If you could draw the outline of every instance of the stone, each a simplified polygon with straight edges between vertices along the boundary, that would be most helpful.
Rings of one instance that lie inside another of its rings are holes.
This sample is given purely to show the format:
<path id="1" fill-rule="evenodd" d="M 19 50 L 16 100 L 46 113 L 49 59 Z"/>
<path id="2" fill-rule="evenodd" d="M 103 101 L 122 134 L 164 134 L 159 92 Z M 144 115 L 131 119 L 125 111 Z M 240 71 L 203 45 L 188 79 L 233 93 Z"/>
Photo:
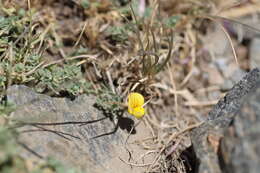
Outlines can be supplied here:
<path id="1" fill-rule="evenodd" d="M 235 117 L 233 121 L 231 126 L 227 129 L 226 129 L 224 133 L 224 137 L 221 141 L 221 157 L 220 162 L 221 160 L 222 169 L 227 172 L 245 173 L 258 173 L 260 169 L 260 108 L 260 82 L 259 80 L 255 87 L 250 93 L 247 97 L 244 98 L 242 102 L 243 102 L 241 107 L 238 113 Z"/>
<path id="2" fill-rule="evenodd" d="M 108 118 L 102 121 L 94 123 L 90 123 L 83 126 L 79 124 L 75 123 L 63 125 L 46 125 L 46 123 L 73 122 L 80 122 L 96 120 L 105 117 L 104 113 L 93 106 L 96 100 L 95 96 L 82 95 L 73 100 L 66 98 L 55 98 L 34 92 L 31 88 L 19 85 L 15 85 L 8 88 L 7 93 L 7 100 L 16 104 L 16 110 L 9 115 L 15 125 L 19 122 L 23 122 L 21 126 L 16 128 L 19 134 L 18 143 L 22 145 L 20 155 L 26 159 L 31 159 L 38 163 L 47 158 L 52 157 L 66 165 L 83 170 L 83 172 L 99 173 L 103 172 L 112 173 L 121 172 L 123 169 L 125 173 L 132 172 L 135 168 L 131 169 L 130 166 L 120 161 L 119 157 L 127 160 L 128 154 L 124 146 L 125 140 L 129 133 L 121 129 L 132 127 L 134 121 L 126 117 L 122 117 L 120 128 L 115 133 L 97 138 L 93 139 L 91 138 L 97 135 L 113 131 L 114 127 L 114 123 Z M 133 138 L 142 138 L 147 135 L 143 126 L 136 127 L 136 133 Z M 137 154 L 139 156 L 142 151 L 137 148 L 131 147 L 135 149 L 133 155 Z"/>
<path id="3" fill-rule="evenodd" d="M 224 135 L 224 131 L 228 128 L 239 110 L 242 103 L 243 99 L 247 97 L 250 92 L 256 87 L 260 80 L 260 73 L 259 69 L 254 69 L 247 74 L 237 83 L 233 87 L 213 108 L 209 113 L 206 121 L 200 126 L 192 130 L 190 134 L 193 148 L 195 152 L 195 156 L 199 164 L 198 169 L 198 173 L 218 173 L 222 172 L 218 153 L 219 149 L 219 144 L 221 139 Z M 235 145 L 236 143 L 232 144 Z"/>
<path id="4" fill-rule="evenodd" d="M 257 38 L 252 39 L 250 45 L 249 57 L 250 59 L 250 69 L 256 68 L 260 68 L 260 57 L 259 59 L 260 55 L 260 37 L 255 37 Z"/>

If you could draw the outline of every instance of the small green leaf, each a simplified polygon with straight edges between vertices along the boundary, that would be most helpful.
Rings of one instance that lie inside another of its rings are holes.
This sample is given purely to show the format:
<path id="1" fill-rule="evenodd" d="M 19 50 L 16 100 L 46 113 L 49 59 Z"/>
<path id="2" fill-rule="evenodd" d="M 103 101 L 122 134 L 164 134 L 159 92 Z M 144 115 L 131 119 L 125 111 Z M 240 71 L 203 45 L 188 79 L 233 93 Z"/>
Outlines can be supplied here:
<path id="1" fill-rule="evenodd" d="M 14 68 L 15 72 L 20 73 L 22 73 L 25 69 L 25 67 L 23 63 L 18 63 L 16 64 L 15 64 Z"/>
<path id="2" fill-rule="evenodd" d="M 164 23 L 166 27 L 171 27 L 169 28 L 174 27 L 175 27 L 175 26 L 180 19 L 181 17 L 177 15 L 176 16 L 172 16 L 164 20 Z"/>
<path id="3" fill-rule="evenodd" d="M 87 0 L 82 0 L 81 3 L 82 7 L 85 9 L 89 8 L 90 6 L 90 2 Z"/>

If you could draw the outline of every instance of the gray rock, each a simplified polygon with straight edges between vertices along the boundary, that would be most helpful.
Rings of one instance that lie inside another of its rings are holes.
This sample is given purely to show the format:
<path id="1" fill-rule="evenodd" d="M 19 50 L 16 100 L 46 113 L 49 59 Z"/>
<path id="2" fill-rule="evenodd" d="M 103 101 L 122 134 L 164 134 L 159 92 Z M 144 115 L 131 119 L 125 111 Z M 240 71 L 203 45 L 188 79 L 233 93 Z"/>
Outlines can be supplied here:
<path id="1" fill-rule="evenodd" d="M 260 167 L 260 81 L 259 81 L 256 88 L 253 90 L 251 92 L 248 96 L 243 99 L 243 103 L 239 112 L 236 116 L 231 126 L 227 129 L 225 131 L 223 140 L 221 142 L 221 155 L 222 167 L 225 172 L 248 173 L 259 173 Z"/>
<path id="2" fill-rule="evenodd" d="M 21 150 L 21 154 L 24 158 L 34 160 L 37 164 L 40 160 L 49 157 L 53 157 L 58 160 L 67 165 L 79 168 L 85 172 L 90 172 L 92 173 L 105 172 L 109 173 L 122 172 L 118 170 L 124 169 L 126 172 L 130 172 L 130 167 L 119 160 L 118 157 L 123 155 L 122 148 L 127 133 L 119 129 L 116 133 L 91 140 L 91 137 L 111 131 L 114 129 L 114 124 L 108 119 L 95 123 L 89 124 L 82 126 L 78 124 L 56 125 L 43 125 L 39 124 L 33 125 L 30 123 L 40 123 L 69 122 L 74 121 L 78 122 L 94 120 L 104 117 L 104 114 L 93 106 L 95 102 L 96 98 L 92 96 L 82 95 L 71 101 L 70 99 L 62 98 L 54 98 L 44 95 L 35 93 L 32 89 L 24 86 L 19 86 L 15 85 L 10 87 L 7 92 L 8 100 L 15 103 L 17 107 L 16 111 L 11 114 L 11 118 L 15 121 L 28 122 L 23 126 L 16 129 L 20 132 L 18 140 L 20 144 L 25 148 Z"/>
<path id="3" fill-rule="evenodd" d="M 249 55 L 250 57 L 250 68 L 252 69 L 258 67 L 256 68 L 260 68 L 260 37 L 257 37 L 253 39 L 252 40 L 250 44 L 250 53 L 249 51 L 250 55 Z"/>
<path id="4" fill-rule="evenodd" d="M 240 80 L 240 77 L 245 75 L 246 73 L 245 71 L 239 68 L 238 68 L 231 74 L 233 75 L 228 76 L 221 86 L 221 89 L 224 90 L 230 90 L 235 84 L 236 83 Z"/>
<path id="5" fill-rule="evenodd" d="M 196 128 L 191 131 L 191 139 L 194 150 L 198 159 L 199 164 L 198 173 L 218 173 L 222 172 L 220 165 L 218 154 L 219 146 L 219 139 L 223 136 L 224 132 L 228 127 L 240 108 L 243 98 L 247 97 L 248 93 L 252 91 L 254 87 L 256 87 L 257 82 L 260 81 L 260 73 L 259 69 L 254 69 L 245 76 L 228 92 L 224 98 L 220 100 L 208 114 L 208 119 L 200 127 Z"/>
<path id="6" fill-rule="evenodd" d="M 220 71 L 223 76 L 224 80 L 222 81 L 224 81 L 220 86 L 222 90 L 228 90 L 232 88 L 235 83 L 236 83 L 240 80 L 241 76 L 243 76 L 247 73 L 243 70 L 236 64 L 234 59 L 232 59 L 233 57 L 232 55 L 231 58 L 223 57 L 218 57 L 218 58 L 214 60 L 214 64 L 215 68 L 216 68 Z"/>

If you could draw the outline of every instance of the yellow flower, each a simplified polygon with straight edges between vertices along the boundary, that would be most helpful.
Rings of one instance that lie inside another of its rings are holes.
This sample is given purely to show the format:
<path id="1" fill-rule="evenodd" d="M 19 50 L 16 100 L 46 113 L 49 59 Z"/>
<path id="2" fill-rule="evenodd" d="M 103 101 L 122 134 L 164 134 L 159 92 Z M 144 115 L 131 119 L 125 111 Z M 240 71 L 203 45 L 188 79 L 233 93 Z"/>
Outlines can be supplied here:
<path id="1" fill-rule="evenodd" d="M 135 93 L 130 93 L 128 97 L 128 112 L 137 118 L 142 118 L 145 113 L 145 109 L 143 108 L 144 102 L 144 98 L 141 94 L 134 92 Z"/>

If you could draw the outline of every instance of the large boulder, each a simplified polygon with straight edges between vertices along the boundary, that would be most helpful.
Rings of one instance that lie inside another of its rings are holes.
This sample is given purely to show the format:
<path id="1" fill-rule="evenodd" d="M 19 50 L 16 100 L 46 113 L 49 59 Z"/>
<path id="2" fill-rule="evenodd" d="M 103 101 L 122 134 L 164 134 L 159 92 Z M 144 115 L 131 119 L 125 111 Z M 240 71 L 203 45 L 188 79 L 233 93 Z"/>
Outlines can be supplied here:
<path id="1" fill-rule="evenodd" d="M 66 165 L 78 168 L 84 172 L 99 173 L 103 172 L 110 173 L 122 172 L 123 169 L 125 173 L 131 172 L 134 170 L 128 165 L 122 162 L 119 157 L 127 160 L 129 154 L 124 147 L 125 140 L 128 135 L 124 128 L 128 129 L 134 121 L 126 117 L 121 118 L 120 128 L 114 133 L 93 139 L 94 136 L 113 131 L 115 122 L 108 118 L 99 122 L 91 123 L 81 126 L 78 122 L 84 122 L 104 118 L 105 116 L 104 112 L 99 110 L 95 107 L 96 97 L 85 95 L 78 96 L 74 101 L 67 98 L 55 98 L 45 95 L 36 93 L 32 89 L 25 86 L 14 85 L 9 88 L 7 92 L 7 100 L 16 104 L 16 111 L 10 114 L 15 123 L 19 122 L 21 126 L 17 127 L 19 134 L 18 142 L 21 144 L 22 148 L 20 153 L 24 158 L 33 160 L 36 164 L 45 158 L 52 157 L 60 161 Z M 145 134 L 145 130 L 142 129 L 143 123 L 137 129 L 135 137 Z M 140 151 L 136 147 L 133 154 L 140 155 Z M 60 122 L 69 122 L 61 126 Z M 56 125 L 48 125 L 48 123 L 56 123 Z"/>
<path id="2" fill-rule="evenodd" d="M 191 138 L 194 151 L 197 159 L 198 167 L 198 173 L 215 173 L 226 172 L 231 173 L 235 172 L 254 173 L 259 172 L 260 168 L 260 157 L 259 153 L 260 149 L 260 123 L 259 125 L 260 117 L 259 105 L 260 91 L 260 73 L 258 69 L 254 69 L 246 75 L 220 100 L 208 114 L 208 118 L 201 126 L 196 128 L 191 131 Z M 230 130 L 231 127 L 234 130 Z M 243 104 L 241 109 L 242 102 Z"/>

